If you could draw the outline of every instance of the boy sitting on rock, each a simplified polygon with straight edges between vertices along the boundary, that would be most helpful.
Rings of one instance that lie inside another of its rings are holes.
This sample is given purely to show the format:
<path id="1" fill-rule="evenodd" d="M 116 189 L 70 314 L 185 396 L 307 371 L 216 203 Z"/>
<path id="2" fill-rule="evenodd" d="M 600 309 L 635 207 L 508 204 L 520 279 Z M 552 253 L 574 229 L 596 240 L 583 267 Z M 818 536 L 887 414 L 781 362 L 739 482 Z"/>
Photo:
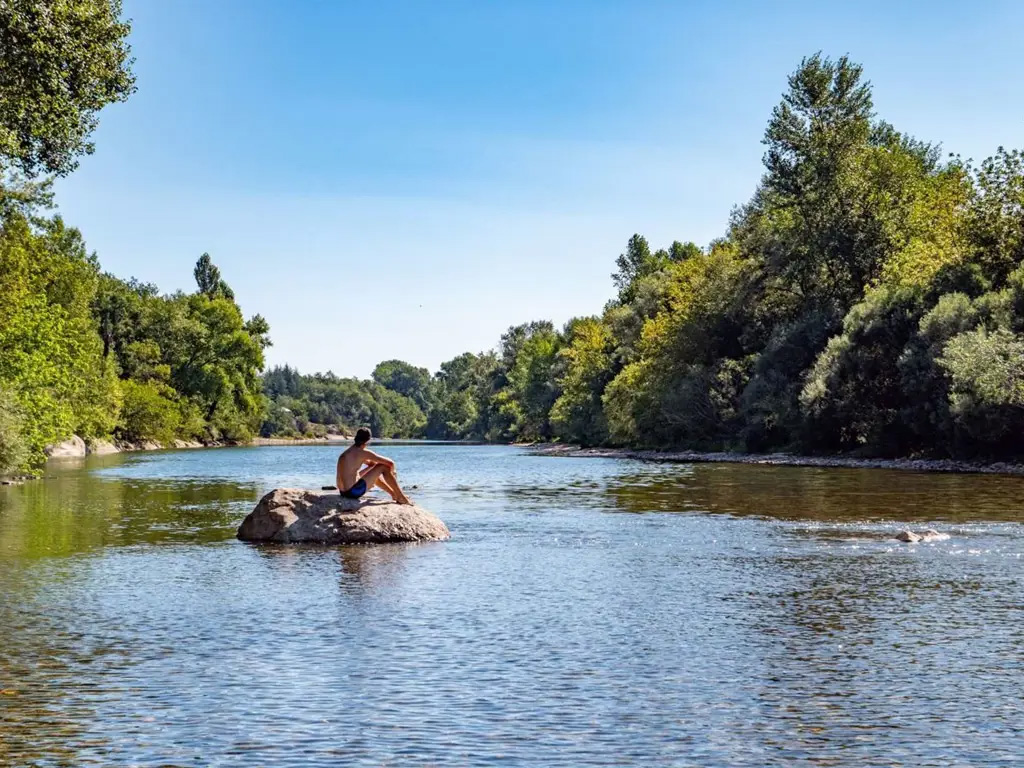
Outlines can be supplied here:
<path id="1" fill-rule="evenodd" d="M 397 482 L 394 461 L 370 451 L 366 447 L 372 436 L 370 430 L 364 427 L 357 430 L 353 444 L 340 455 L 337 464 L 336 481 L 340 496 L 357 500 L 375 486 L 382 488 L 399 504 L 412 504 Z"/>

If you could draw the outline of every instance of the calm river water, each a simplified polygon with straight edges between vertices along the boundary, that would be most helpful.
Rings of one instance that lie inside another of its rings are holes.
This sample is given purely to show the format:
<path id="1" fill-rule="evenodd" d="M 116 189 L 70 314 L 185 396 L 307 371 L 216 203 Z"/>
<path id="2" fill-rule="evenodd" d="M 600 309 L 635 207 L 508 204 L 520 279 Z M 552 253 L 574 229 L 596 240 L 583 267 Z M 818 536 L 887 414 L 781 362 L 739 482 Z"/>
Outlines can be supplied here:
<path id="1" fill-rule="evenodd" d="M 711 465 L 651 465 L 632 461 L 539 457 L 512 447 L 388 446 L 414 499 L 446 520 L 454 536 L 448 543 L 357 548 L 269 547 L 237 542 L 234 529 L 260 496 L 276 486 L 316 487 L 331 482 L 336 448 L 324 446 L 241 448 L 125 455 L 50 466 L 47 479 L 0 492 L 0 766 L 667 765 L 1021 765 L 1024 756 L 1024 479 L 992 476 L 919 475 L 892 471 Z M 907 524 L 947 531 L 951 539 L 926 545 L 902 545 L 889 537 Z"/>

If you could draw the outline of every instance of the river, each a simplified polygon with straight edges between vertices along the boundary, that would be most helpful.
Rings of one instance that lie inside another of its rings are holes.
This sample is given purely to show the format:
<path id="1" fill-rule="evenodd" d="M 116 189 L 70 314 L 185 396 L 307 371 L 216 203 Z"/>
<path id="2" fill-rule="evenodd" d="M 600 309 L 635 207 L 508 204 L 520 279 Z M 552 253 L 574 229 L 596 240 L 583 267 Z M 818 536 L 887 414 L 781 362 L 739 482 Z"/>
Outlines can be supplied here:
<path id="1" fill-rule="evenodd" d="M 714 465 L 656 465 L 631 461 L 534 456 L 513 447 L 400 445 L 387 447 L 414 499 L 446 521 L 454 537 L 445 543 L 342 548 L 259 546 L 235 541 L 235 527 L 263 493 L 277 486 L 317 487 L 332 482 L 336 446 L 236 448 L 120 455 L 49 465 L 46 479 L 0 492 L 0 766 L 668 765 L 1012 765 L 1024 757 L 1024 479 L 1004 476 L 930 475 L 894 471 Z M 907 526 L 939 529 L 951 538 L 930 544 L 904 545 L 890 536 Z"/>

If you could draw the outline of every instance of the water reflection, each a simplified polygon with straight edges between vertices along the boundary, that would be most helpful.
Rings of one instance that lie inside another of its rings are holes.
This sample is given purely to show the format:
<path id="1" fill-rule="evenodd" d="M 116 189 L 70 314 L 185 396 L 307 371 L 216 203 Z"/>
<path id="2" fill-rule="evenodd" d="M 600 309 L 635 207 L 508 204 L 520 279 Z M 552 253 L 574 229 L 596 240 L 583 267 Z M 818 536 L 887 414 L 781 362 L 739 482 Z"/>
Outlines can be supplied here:
<path id="1" fill-rule="evenodd" d="M 218 541 L 233 533 L 241 510 L 248 511 L 258 494 L 257 486 L 250 484 L 159 479 L 147 481 L 114 481 L 77 471 L 6 489 L 0 500 L 0 557 L 57 557 L 103 547 L 182 541 L 207 542 Z"/>
<path id="2" fill-rule="evenodd" d="M 1020 481 L 1013 478 L 923 476 L 874 471 L 728 466 L 671 466 L 527 456 L 512 448 L 389 447 L 420 502 L 444 518 L 454 533 L 449 543 L 371 547 L 302 547 L 241 544 L 234 528 L 264 491 L 279 485 L 320 486 L 337 449 L 312 446 L 124 456 L 65 469 L 43 482 L 0 492 L 0 691 L 0 765 L 131 765 L 544 764 L 549 765 L 1006 764 L 1019 753 L 1024 545 L 1017 509 Z M 954 537 L 933 545 L 909 547 L 886 538 L 893 525 L 940 522 Z"/>
<path id="3" fill-rule="evenodd" d="M 984 475 L 949 475 L 880 470 L 807 468 L 712 464 L 696 464 L 669 471 L 647 468 L 621 475 L 605 492 L 620 510 L 630 512 L 711 512 L 735 515 L 758 515 L 787 520 L 843 521 L 848 520 L 896 520 L 910 523 L 940 520 L 955 522 L 1005 520 L 1019 523 L 1021 515 L 1017 501 L 1024 492 L 1024 478 Z"/>

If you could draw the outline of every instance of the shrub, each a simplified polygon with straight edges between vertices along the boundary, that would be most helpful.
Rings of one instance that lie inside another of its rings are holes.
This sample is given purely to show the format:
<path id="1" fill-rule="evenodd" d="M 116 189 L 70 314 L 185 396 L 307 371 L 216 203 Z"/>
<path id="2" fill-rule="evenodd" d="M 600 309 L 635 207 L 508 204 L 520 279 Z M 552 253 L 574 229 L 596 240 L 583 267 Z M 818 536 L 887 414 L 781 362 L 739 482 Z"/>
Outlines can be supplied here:
<path id="1" fill-rule="evenodd" d="M 0 476 L 8 475 L 25 469 L 29 459 L 29 452 L 28 447 L 22 435 L 22 425 L 23 417 L 14 400 L 9 394 L 0 389 Z"/>
<path id="2" fill-rule="evenodd" d="M 153 382 L 140 382 L 128 379 L 122 382 L 123 402 L 121 417 L 117 431 L 122 438 L 131 441 L 155 440 L 166 443 L 172 441 L 176 436 L 180 425 L 181 413 L 178 403 L 173 400 L 173 390 L 166 386 Z"/>

